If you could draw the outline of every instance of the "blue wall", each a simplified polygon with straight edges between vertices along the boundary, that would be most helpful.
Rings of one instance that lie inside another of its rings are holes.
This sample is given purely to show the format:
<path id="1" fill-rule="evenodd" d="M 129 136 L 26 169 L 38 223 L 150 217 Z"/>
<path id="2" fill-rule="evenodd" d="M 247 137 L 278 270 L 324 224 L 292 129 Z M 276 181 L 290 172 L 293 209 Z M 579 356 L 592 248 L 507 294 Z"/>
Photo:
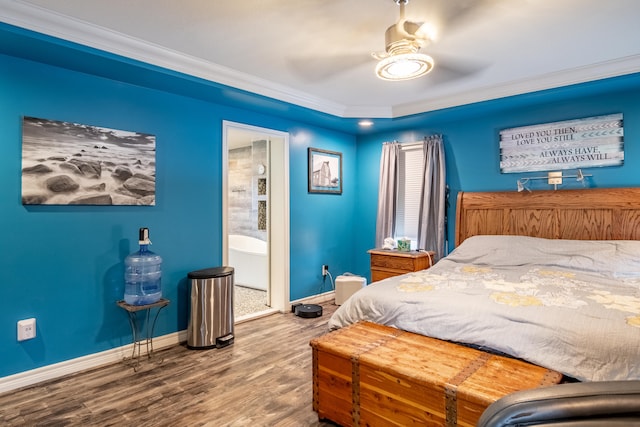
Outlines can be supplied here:
<path id="1" fill-rule="evenodd" d="M 330 283 L 323 283 L 320 264 L 329 264 L 333 272 L 347 270 L 351 264 L 352 250 L 342 243 L 351 231 L 355 190 L 356 151 L 355 136 L 277 117 L 108 79 L 0 54 L 0 127 L 2 138 L 0 146 L 1 218 L 3 227 L 2 252 L 0 259 L 0 377 L 113 348 L 130 343 L 131 334 L 126 314 L 114 304 L 123 295 L 123 261 L 126 255 L 136 250 L 138 227 L 149 227 L 154 251 L 163 256 L 163 293 L 172 302 L 158 319 L 157 336 L 187 329 L 187 272 L 221 264 L 221 154 L 222 120 L 229 120 L 291 133 L 291 299 L 301 298 L 330 290 Z M 24 115 L 155 134 L 157 147 L 156 206 L 22 206 L 21 201 L 21 120 Z M 343 196 L 307 194 L 307 146 L 342 151 L 345 170 Z M 37 317 L 37 339 L 21 342 L 16 341 L 16 321 L 30 317 Z"/>
<path id="2" fill-rule="evenodd" d="M 501 174 L 499 167 L 499 131 L 507 128 L 582 118 L 621 112 L 624 116 L 624 126 L 625 160 L 623 166 L 583 169 L 583 173 L 594 175 L 586 179 L 589 187 L 620 187 L 640 185 L 640 84 L 640 74 L 495 100 L 411 117 L 412 127 L 358 137 L 358 191 L 356 255 L 354 269 L 364 274 L 369 268 L 369 259 L 366 253 L 374 244 L 380 157 L 382 142 L 396 140 L 406 142 L 420 140 L 426 135 L 440 133 L 444 136 L 448 185 L 450 186 L 449 233 L 449 249 L 453 250 L 454 238 L 456 197 L 459 191 L 516 191 L 516 179 L 528 176 L 540 176 L 541 173 Z M 543 181 L 531 181 L 531 189 L 552 189 Z M 580 188 L 581 184 L 566 178 L 563 188 Z"/>
<path id="3" fill-rule="evenodd" d="M 126 314 L 114 304 L 122 296 L 123 259 L 137 248 L 138 227 L 149 227 L 154 251 L 163 256 L 163 291 L 172 302 L 157 322 L 157 336 L 186 329 L 187 316 L 187 272 L 221 264 L 221 154 L 222 120 L 228 120 L 290 133 L 290 138 L 291 300 L 295 300 L 330 290 L 332 285 L 321 277 L 320 266 L 327 263 L 334 276 L 347 271 L 369 277 L 368 251 L 374 244 L 380 145 L 385 140 L 416 140 L 429 133 L 443 133 L 445 140 L 449 183 L 454 203 L 457 191 L 511 190 L 518 175 L 500 175 L 498 165 L 498 133 L 502 128 L 621 112 L 625 119 L 625 164 L 621 167 L 590 170 L 592 187 L 640 185 L 638 135 L 640 80 L 638 75 L 493 101 L 376 123 L 377 128 L 391 131 L 358 134 L 350 121 L 225 88 L 213 87 L 208 83 L 104 55 L 87 58 L 87 51 L 63 43 L 63 50 L 55 51 L 39 37 L 25 45 L 25 37 L 12 32 L 0 34 L 0 50 L 11 54 L 0 56 L 0 198 L 3 235 L 0 273 L 0 377 L 21 372 L 128 344 L 131 338 Z M 155 134 L 157 143 L 157 166 L 156 207 L 28 206 L 21 205 L 21 118 L 25 115 Z M 307 147 L 313 147 L 343 152 L 343 195 L 308 194 L 307 189 Z M 37 339 L 21 342 L 16 341 L 16 321 L 31 317 L 38 318 Z"/>
<path id="4" fill-rule="evenodd" d="M 291 284 L 291 300 L 332 290 L 331 281 L 321 276 L 321 265 L 327 264 L 333 277 L 351 270 L 353 262 L 353 252 L 351 243 L 354 239 L 352 228 L 355 221 L 354 210 L 358 184 L 356 178 L 356 153 L 355 136 L 348 138 L 335 131 L 312 129 L 291 129 L 290 148 L 290 182 L 291 264 L 290 268 Z M 343 195 L 331 194 L 308 193 L 307 171 L 307 148 L 310 146 L 342 153 L 343 183 Z"/>

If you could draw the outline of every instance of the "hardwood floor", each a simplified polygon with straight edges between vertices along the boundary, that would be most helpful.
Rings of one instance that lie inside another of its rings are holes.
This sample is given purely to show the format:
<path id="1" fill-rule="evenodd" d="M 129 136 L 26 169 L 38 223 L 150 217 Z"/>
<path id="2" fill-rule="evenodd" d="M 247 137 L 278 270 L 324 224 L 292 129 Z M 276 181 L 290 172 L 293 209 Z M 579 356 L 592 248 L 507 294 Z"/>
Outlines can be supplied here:
<path id="1" fill-rule="evenodd" d="M 98 426 L 114 425 L 161 426 L 333 426 L 331 423 L 320 422 L 312 409 L 311 339 L 326 333 L 328 319 L 337 306 L 323 303 L 323 316 L 307 320 L 290 314 L 276 314 L 236 325 L 234 329 L 235 343 L 223 349 L 191 350 L 182 345 L 157 351 L 154 356 L 164 359 L 162 364 L 154 364 L 145 359 L 137 373 L 123 363 L 114 364 L 0 395 L 0 425 L 19 426 L 63 426 L 67 425 Z"/>

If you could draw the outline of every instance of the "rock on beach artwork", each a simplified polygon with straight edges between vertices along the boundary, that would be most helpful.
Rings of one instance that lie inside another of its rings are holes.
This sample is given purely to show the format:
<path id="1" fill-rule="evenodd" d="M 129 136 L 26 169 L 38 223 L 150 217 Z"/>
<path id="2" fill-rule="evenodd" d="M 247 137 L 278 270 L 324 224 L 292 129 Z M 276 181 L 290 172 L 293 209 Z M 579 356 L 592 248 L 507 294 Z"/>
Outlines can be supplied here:
<path id="1" fill-rule="evenodd" d="M 23 117 L 22 168 L 22 205 L 155 205 L 155 136 L 147 134 L 31 117 Z"/>

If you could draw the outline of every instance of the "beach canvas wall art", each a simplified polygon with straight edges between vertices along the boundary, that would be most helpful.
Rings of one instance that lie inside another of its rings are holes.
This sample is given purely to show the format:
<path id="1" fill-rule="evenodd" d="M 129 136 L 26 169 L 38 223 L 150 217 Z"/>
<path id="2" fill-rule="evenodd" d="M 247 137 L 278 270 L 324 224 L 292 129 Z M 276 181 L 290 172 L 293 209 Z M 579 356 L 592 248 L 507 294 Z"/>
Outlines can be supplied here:
<path id="1" fill-rule="evenodd" d="M 156 141 L 154 135 L 75 123 L 24 116 L 22 138 L 22 205 L 155 205 L 155 167 Z"/>

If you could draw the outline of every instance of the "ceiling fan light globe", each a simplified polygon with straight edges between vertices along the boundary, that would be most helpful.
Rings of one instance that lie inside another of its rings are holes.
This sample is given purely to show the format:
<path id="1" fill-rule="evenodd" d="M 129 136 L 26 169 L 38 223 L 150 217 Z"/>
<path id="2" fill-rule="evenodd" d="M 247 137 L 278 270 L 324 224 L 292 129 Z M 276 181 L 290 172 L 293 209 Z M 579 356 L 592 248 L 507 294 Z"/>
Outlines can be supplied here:
<path id="1" fill-rule="evenodd" d="M 428 55 L 417 53 L 409 53 L 405 54 L 399 54 L 390 56 L 379 61 L 375 69 L 378 77 L 384 80 L 393 81 L 399 81 L 413 79 L 425 75 L 433 69 L 434 63 L 432 58 Z"/>

